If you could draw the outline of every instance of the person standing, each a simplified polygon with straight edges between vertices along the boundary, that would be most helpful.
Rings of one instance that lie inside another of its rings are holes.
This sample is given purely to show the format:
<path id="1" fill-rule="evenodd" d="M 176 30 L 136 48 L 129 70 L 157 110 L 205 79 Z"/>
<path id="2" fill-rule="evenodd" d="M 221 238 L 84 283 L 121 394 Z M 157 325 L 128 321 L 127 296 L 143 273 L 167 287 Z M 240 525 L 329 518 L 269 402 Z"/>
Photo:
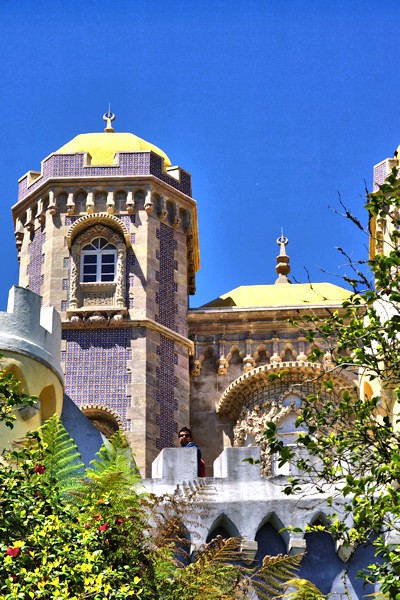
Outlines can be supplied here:
<path id="1" fill-rule="evenodd" d="M 205 477 L 205 467 L 204 462 L 202 459 L 201 451 L 197 444 L 193 440 L 191 431 L 188 427 L 184 427 L 179 430 L 179 443 L 182 448 L 188 448 L 192 447 L 197 448 L 197 466 L 198 464 L 197 473 L 197 477 Z"/>

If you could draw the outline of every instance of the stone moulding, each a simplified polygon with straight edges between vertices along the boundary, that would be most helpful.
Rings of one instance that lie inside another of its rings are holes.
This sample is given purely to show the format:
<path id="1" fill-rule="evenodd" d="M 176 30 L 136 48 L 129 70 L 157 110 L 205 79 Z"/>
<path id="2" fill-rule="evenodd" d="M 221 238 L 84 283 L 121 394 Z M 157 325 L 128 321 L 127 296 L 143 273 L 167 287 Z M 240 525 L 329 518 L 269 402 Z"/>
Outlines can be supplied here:
<path id="1" fill-rule="evenodd" d="M 121 219 L 107 213 L 98 213 L 92 214 L 85 215 L 76 220 L 69 228 L 66 234 L 66 238 L 69 250 L 71 249 L 72 243 L 75 237 L 84 230 L 96 224 L 101 224 L 110 227 L 122 235 L 125 241 L 127 248 L 131 248 L 131 243 L 130 234 L 127 228 Z"/>
<path id="2" fill-rule="evenodd" d="M 175 342 L 179 345 L 187 349 L 189 356 L 192 356 L 194 352 L 194 345 L 193 341 L 161 324 L 151 319 L 145 318 L 141 318 L 129 319 L 124 317 L 127 313 L 126 309 L 110 308 L 105 310 L 99 306 L 97 310 L 78 309 L 67 311 L 67 314 L 71 319 L 63 322 L 63 329 L 67 329 L 82 328 L 82 326 L 96 328 L 108 326 L 125 327 L 142 327 L 154 331 L 167 338 Z M 99 317 L 90 321 L 90 316 Z M 120 315 L 121 319 L 114 319 Z"/>

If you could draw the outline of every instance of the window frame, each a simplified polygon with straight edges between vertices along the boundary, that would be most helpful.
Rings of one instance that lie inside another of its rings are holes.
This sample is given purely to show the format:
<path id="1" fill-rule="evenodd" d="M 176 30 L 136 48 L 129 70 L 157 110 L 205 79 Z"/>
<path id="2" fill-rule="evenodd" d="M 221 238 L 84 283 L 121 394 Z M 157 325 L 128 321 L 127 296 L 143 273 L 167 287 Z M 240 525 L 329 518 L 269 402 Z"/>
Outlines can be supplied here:
<path id="1" fill-rule="evenodd" d="M 81 249 L 80 256 L 80 284 L 94 284 L 115 283 L 117 275 L 117 268 L 118 254 L 116 246 L 110 242 L 103 236 L 99 235 L 90 241 Z M 110 274 L 103 272 L 103 267 L 107 264 L 112 264 L 110 263 L 103 263 L 103 256 L 113 256 L 113 275 L 112 279 L 103 279 L 103 276 L 106 276 Z M 89 276 L 94 274 L 88 273 L 85 274 L 85 267 L 95 265 L 95 280 L 85 280 L 85 276 Z M 94 256 L 95 260 L 92 264 L 88 263 L 85 264 L 85 256 Z M 98 247 L 91 249 L 83 249 L 94 244 L 98 241 Z M 101 240 L 104 240 L 105 246 L 101 247 L 100 248 Z M 106 246 L 112 246 L 112 248 L 108 247 Z"/>

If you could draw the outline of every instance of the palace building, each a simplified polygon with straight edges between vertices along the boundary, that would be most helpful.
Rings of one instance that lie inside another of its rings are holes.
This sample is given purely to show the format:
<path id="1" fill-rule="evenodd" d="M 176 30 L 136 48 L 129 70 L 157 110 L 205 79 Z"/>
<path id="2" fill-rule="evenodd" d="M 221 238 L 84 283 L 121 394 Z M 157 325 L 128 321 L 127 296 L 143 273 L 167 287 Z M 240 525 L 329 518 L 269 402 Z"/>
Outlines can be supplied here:
<path id="1" fill-rule="evenodd" d="M 195 292 L 196 274 L 200 266 L 197 209 L 189 172 L 173 164 L 165 152 L 133 134 L 114 131 L 114 114 L 105 114 L 105 131 L 78 135 L 43 160 L 40 171 L 31 171 L 19 179 L 18 200 L 12 208 L 20 267 L 19 287 L 14 288 L 8 312 L 0 315 L 0 348 L 8 360 L 15 363 L 14 373 L 23 375 L 27 391 L 39 396 L 41 405 L 35 415 L 23 415 L 21 430 L 39 425 L 53 410 L 62 411 L 62 418 L 74 437 L 82 433 L 80 448 L 120 429 L 124 429 L 146 486 L 157 494 L 197 475 L 195 452 L 176 450 L 178 429 L 189 425 L 205 459 L 207 480 L 213 484 L 216 496 L 201 538 L 208 539 L 217 534 L 240 535 L 250 556 L 260 562 L 265 554 L 307 551 L 300 576 L 311 579 L 325 593 L 343 590 L 343 576 L 353 598 L 366 593 L 355 573 L 368 559 L 368 555 L 357 549 L 348 565 L 350 553 L 324 534 L 277 533 L 285 527 L 324 522 L 329 511 L 324 498 L 287 498 L 281 490 L 287 474 L 270 458 L 263 433 L 267 421 L 276 421 L 287 444 L 295 442 L 295 420 L 303 397 L 316 390 L 315 378 L 324 377 L 324 365 L 330 367 L 329 351 L 320 365 L 307 359 L 312 349 L 303 330 L 287 320 L 309 312 L 323 316 L 327 310 L 339 310 L 349 291 L 329 283 L 291 284 L 287 238 L 279 236 L 275 283 L 238 287 L 198 308 L 188 309 L 188 297 Z M 32 305 L 29 319 L 41 320 L 40 311 L 50 310 L 53 325 L 13 329 L 19 312 Z M 46 366 L 42 381 L 33 389 L 23 367 L 28 358 Z M 336 390 L 352 387 L 358 382 L 343 374 L 336 375 Z M 260 458 L 260 465 L 243 462 L 244 458 Z M 286 371 L 285 379 L 268 377 Z M 47 383 L 47 370 L 55 380 Z M 41 309 L 36 294 L 43 298 Z"/>

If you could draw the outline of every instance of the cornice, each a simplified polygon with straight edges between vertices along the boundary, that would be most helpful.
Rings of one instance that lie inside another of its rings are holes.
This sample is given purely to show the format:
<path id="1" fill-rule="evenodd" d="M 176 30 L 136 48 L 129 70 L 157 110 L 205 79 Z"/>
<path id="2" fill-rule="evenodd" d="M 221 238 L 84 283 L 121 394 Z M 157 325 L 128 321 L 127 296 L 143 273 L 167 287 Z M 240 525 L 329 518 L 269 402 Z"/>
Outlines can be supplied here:
<path id="1" fill-rule="evenodd" d="M 115 325 L 119 328 L 124 327 L 132 328 L 141 327 L 154 331 L 175 342 L 184 347 L 188 350 L 189 355 L 193 355 L 194 351 L 194 345 L 193 341 L 184 336 L 153 320 L 148 318 L 135 318 L 137 319 L 123 320 L 118 320 Z M 94 322 L 87 325 L 82 323 L 82 321 L 77 322 L 73 322 L 69 321 L 63 321 L 62 326 L 65 330 L 76 329 L 99 328 L 99 324 Z M 69 311 L 72 315 L 76 314 L 77 315 L 85 313 L 106 313 L 112 310 L 105 307 L 95 307 L 90 312 L 87 308 L 81 309 L 77 309 L 73 311 Z M 122 315 L 127 310 L 116 309 L 112 312 Z"/>

